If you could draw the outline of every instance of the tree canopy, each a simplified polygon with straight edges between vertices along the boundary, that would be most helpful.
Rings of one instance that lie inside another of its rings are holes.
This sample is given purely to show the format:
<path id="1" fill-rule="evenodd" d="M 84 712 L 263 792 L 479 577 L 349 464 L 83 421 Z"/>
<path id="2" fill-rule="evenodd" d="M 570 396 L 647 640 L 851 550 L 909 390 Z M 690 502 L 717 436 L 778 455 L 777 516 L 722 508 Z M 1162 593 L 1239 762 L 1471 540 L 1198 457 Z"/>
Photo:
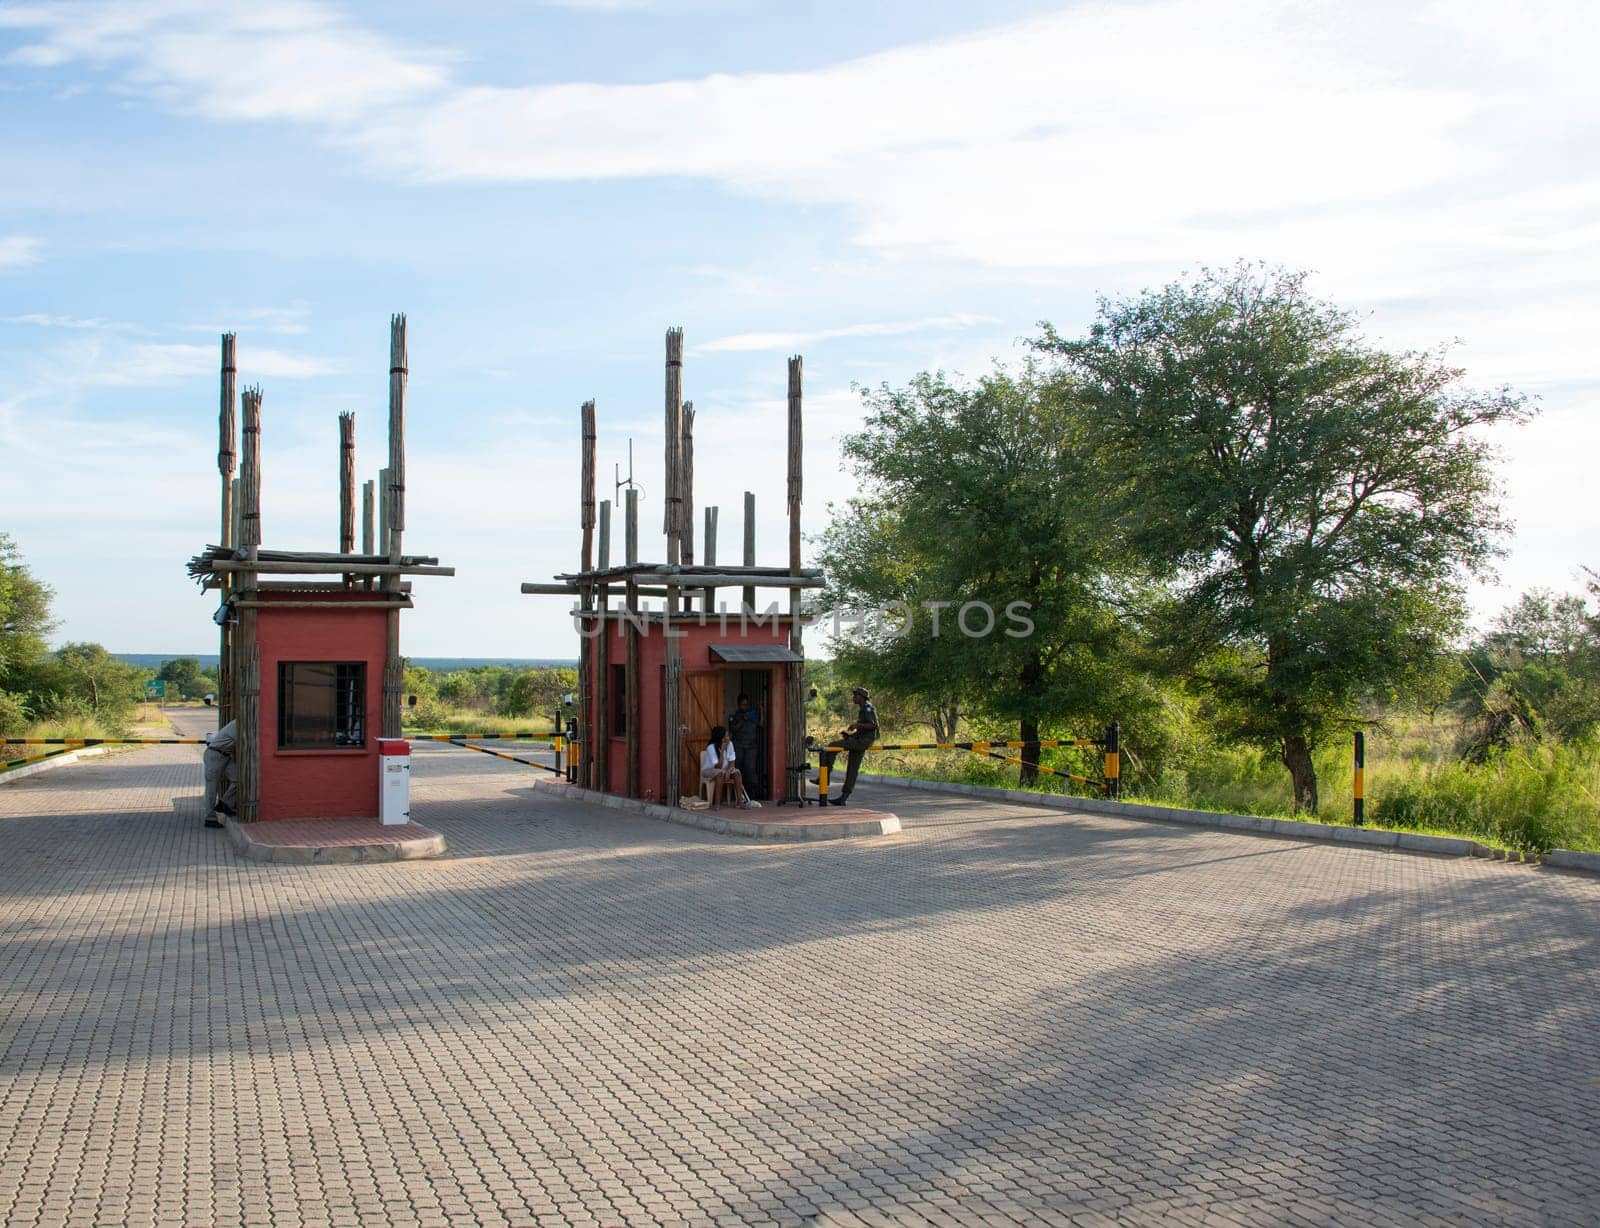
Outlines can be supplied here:
<path id="1" fill-rule="evenodd" d="M 1075 380 L 1102 470 L 1129 479 L 1100 485 L 1105 509 L 1130 552 L 1165 580 L 1173 597 L 1166 637 L 1229 713 L 1239 733 L 1275 746 L 1293 779 L 1296 808 L 1317 809 L 1311 747 L 1326 730 L 1358 719 L 1360 702 L 1413 687 L 1429 675 L 1463 625 L 1463 576 L 1484 573 L 1502 531 L 1485 428 L 1526 418 L 1525 400 L 1507 390 L 1483 393 L 1462 388 L 1462 373 L 1432 354 L 1391 354 L 1364 342 L 1350 314 L 1308 295 L 1304 275 L 1243 265 L 1102 307 L 1087 336 L 1069 340 L 1048 327 L 1036 345 Z"/>

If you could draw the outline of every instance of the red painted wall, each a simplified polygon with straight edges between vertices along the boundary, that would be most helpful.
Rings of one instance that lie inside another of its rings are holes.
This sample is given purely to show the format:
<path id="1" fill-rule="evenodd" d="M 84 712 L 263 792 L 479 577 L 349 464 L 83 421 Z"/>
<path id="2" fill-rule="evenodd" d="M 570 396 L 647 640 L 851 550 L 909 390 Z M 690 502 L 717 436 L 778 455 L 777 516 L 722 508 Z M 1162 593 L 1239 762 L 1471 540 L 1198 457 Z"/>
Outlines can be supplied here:
<path id="1" fill-rule="evenodd" d="M 641 684 L 640 795 L 650 800 L 663 801 L 665 789 L 665 670 L 666 644 L 660 623 L 647 623 L 639 642 Z M 772 644 L 788 646 L 788 618 L 780 618 L 777 625 L 748 626 L 742 635 L 736 621 L 731 621 L 725 631 L 715 617 L 704 626 L 675 624 L 674 629 L 683 633 L 678 643 L 684 673 L 713 669 L 739 669 L 711 659 L 710 646 L 716 643 Z M 784 665 L 773 667 L 773 687 L 767 716 L 769 734 L 768 761 L 773 767 L 773 787 L 780 791 L 786 780 L 780 770 L 785 761 Z M 626 793 L 627 769 L 627 739 L 616 737 L 609 740 L 607 792 Z M 614 618 L 608 627 L 611 666 L 626 663 L 625 623 Z M 606 714 L 596 712 L 593 720 L 604 729 Z M 686 784 L 683 792 L 694 791 Z"/>
<path id="2" fill-rule="evenodd" d="M 257 610 L 257 631 L 260 648 L 260 819 L 377 817 L 379 812 L 379 771 L 377 742 L 381 728 L 383 671 L 387 650 L 387 611 L 380 609 L 329 611 L 310 608 L 262 609 Z M 278 748 L 278 664 L 282 661 L 366 661 L 366 747 L 325 751 L 285 751 Z M 330 604 L 362 599 L 360 594 L 327 594 Z M 307 600 L 307 594 L 285 593 L 280 600 Z M 262 594 L 262 600 L 271 602 L 276 594 Z"/>

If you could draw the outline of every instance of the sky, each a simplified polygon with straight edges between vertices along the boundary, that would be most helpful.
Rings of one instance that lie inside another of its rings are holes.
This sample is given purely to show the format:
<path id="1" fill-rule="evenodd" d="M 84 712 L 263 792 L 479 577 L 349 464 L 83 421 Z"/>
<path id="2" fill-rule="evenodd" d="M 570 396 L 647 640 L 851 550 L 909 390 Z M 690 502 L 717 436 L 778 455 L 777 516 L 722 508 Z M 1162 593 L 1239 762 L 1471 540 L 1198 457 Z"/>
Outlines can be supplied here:
<path id="1" fill-rule="evenodd" d="M 213 599 L 186 579 L 184 561 L 217 537 L 218 333 L 237 331 L 241 382 L 263 387 L 263 539 L 275 549 L 337 549 L 337 413 L 357 414 L 359 476 L 374 477 L 385 447 L 388 316 L 404 310 L 410 322 L 407 549 L 457 567 L 455 578 L 418 578 L 402 641 L 411 656 L 571 657 L 578 651 L 564 601 L 517 590 L 578 566 L 579 404 L 598 401 L 601 496 L 633 443 L 647 558 L 660 548 L 663 332 L 685 328 L 684 395 L 696 404 L 696 503 L 719 505 L 724 560 L 740 539 L 742 491 L 755 491 L 761 560 L 784 562 L 785 358 L 806 357 L 806 533 L 819 533 L 851 489 L 837 443 L 861 418 L 858 387 L 902 383 L 922 369 L 974 375 L 1023 357 L 1042 319 L 1068 334 L 1088 327 L 1097 304 L 1245 258 L 1310 270 L 1315 293 L 1358 311 L 1374 343 L 1418 350 L 1446 344 L 1474 386 L 1511 385 L 1538 399 L 1539 418 L 1502 434 L 1504 505 L 1518 527 L 1496 582 L 1471 590 L 1480 622 L 1528 586 L 1578 590 L 1580 565 L 1600 566 L 1590 511 L 1600 403 L 1600 160 L 1599 6 L 1586 3 L 1260 3 L 1249 0 L 1053 3 L 1036 0 L 459 0 L 449 5 L 268 0 L 0 0 L 0 525 L 56 594 L 57 640 L 93 640 L 121 652 L 214 652 Z"/>

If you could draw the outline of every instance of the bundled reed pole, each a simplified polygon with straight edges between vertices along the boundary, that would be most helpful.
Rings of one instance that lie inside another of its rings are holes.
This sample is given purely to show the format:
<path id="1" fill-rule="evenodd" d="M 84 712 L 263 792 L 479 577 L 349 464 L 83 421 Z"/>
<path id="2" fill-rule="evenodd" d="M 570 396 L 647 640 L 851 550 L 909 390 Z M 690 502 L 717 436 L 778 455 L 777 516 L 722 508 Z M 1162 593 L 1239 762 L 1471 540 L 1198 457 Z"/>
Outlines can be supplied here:
<path id="1" fill-rule="evenodd" d="M 755 494 L 746 490 L 744 497 L 743 546 L 742 557 L 744 567 L 755 567 L 756 560 Z M 756 588 L 752 585 L 745 585 L 742 590 L 742 604 L 745 611 L 753 611 L 756 597 Z"/>
<path id="2" fill-rule="evenodd" d="M 389 492 L 387 553 L 392 564 L 398 564 L 402 553 L 402 541 L 405 524 L 405 442 L 406 392 L 408 377 L 408 351 L 406 317 L 402 313 L 391 316 L 388 437 L 389 450 L 388 481 Z M 399 608 L 387 610 L 387 644 L 384 676 L 381 732 L 385 738 L 400 738 L 402 726 L 403 667 L 399 641 Z M 401 579 L 397 573 L 387 577 L 386 587 L 395 592 L 400 591 Z"/>
<path id="3" fill-rule="evenodd" d="M 343 411 L 339 416 L 340 461 L 339 508 L 339 552 L 344 553 L 353 553 L 355 549 L 356 517 L 355 436 L 355 414 Z"/>
<path id="4" fill-rule="evenodd" d="M 640 697 L 639 635 L 637 623 L 639 604 L 638 584 L 633 572 L 626 579 L 625 601 L 627 613 L 625 643 L 625 689 L 626 794 L 630 797 L 639 797 Z M 636 488 L 629 488 L 626 493 L 625 512 L 626 562 L 631 565 L 638 562 L 638 501 Z"/>
<path id="5" fill-rule="evenodd" d="M 593 724 L 594 666 L 593 641 L 589 634 L 594 626 L 592 616 L 594 589 L 593 583 L 582 583 L 580 589 L 583 634 L 580 638 L 579 683 L 579 725 L 581 736 L 578 782 L 585 787 L 593 787 L 592 774 L 594 750 Z M 581 406 L 581 475 L 580 506 L 582 535 L 580 572 L 588 573 L 593 567 L 593 543 L 595 527 L 596 403 L 591 399 Z"/>
<path id="6" fill-rule="evenodd" d="M 695 414 L 692 401 L 684 401 L 681 412 L 680 491 L 681 561 L 684 566 L 693 565 L 695 556 L 693 524 L 694 516 L 694 453 L 693 430 Z"/>
<path id="7" fill-rule="evenodd" d="M 610 684 L 610 643 L 608 619 L 609 586 L 601 582 L 597 588 L 597 616 L 599 631 L 592 641 L 591 654 L 594 660 L 594 710 L 587 724 L 594 740 L 593 755 L 594 788 L 609 792 Z M 599 503 L 598 546 L 598 568 L 603 571 L 610 566 L 611 524 L 612 504 L 608 499 Z"/>
<path id="8" fill-rule="evenodd" d="M 788 362 L 788 431 L 787 496 L 789 520 L 789 572 L 797 575 L 801 569 L 801 535 L 802 477 L 803 359 L 795 355 Z M 795 662 L 786 668 L 786 767 L 805 764 L 805 680 L 803 663 Z M 797 588 L 790 591 L 790 649 L 796 656 L 803 657 L 801 591 Z"/>
<path id="9" fill-rule="evenodd" d="M 238 775 L 239 818 L 243 821 L 253 821 L 259 817 L 260 793 L 260 676 L 255 605 L 249 604 L 239 607 L 234 651 L 238 670 L 236 724 L 237 735 L 235 756 Z M 261 389 L 247 387 L 242 396 L 243 431 L 241 452 L 240 535 L 237 545 L 249 562 L 258 559 L 261 539 L 260 495 Z M 255 589 L 256 577 L 251 571 L 234 573 L 234 591 L 249 593 Z"/>
<path id="10" fill-rule="evenodd" d="M 232 332 L 221 335 L 221 362 L 219 404 L 219 432 L 218 465 L 221 489 L 220 510 L 220 544 L 228 548 L 235 544 L 235 507 L 234 503 L 236 455 L 236 337 Z M 219 726 L 234 718 L 236 703 L 234 694 L 235 669 L 232 657 L 233 638 L 231 622 L 225 621 L 220 628 L 218 681 Z M 222 576 L 220 593 L 223 603 L 227 602 L 230 591 L 230 577 Z"/>
<path id="11" fill-rule="evenodd" d="M 707 506 L 704 510 L 704 523 L 703 544 L 704 563 L 708 568 L 716 564 L 718 520 L 719 509 L 715 506 Z M 715 600 L 715 589 L 710 587 L 703 590 L 704 609 L 708 614 L 712 611 Z"/>
<path id="12" fill-rule="evenodd" d="M 679 546 L 681 535 L 680 453 L 682 430 L 682 402 L 681 397 L 683 333 L 681 328 L 669 328 L 666 334 L 665 408 L 665 472 L 664 525 L 667 541 L 667 562 L 674 565 L 680 562 Z"/>
<path id="13" fill-rule="evenodd" d="M 406 472 L 405 449 L 406 399 L 408 376 L 408 349 L 406 316 L 402 313 L 391 317 L 391 336 L 388 415 L 388 505 L 389 551 L 392 561 L 397 561 L 401 551 L 402 535 L 406 525 L 405 510 Z"/>

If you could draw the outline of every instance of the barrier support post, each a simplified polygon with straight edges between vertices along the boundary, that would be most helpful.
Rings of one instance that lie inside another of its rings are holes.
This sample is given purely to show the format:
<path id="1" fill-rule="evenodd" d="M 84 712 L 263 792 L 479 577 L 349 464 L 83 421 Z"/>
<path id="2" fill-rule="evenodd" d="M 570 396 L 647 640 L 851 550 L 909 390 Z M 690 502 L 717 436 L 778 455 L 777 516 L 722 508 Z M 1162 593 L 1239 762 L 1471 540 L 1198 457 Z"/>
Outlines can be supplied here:
<path id="1" fill-rule="evenodd" d="M 1365 740 L 1363 731 L 1356 731 L 1354 737 L 1353 808 L 1353 821 L 1355 826 L 1363 826 L 1365 814 L 1365 784 L 1364 780 L 1365 758 Z"/>
<path id="2" fill-rule="evenodd" d="M 1112 800 L 1120 798 L 1120 723 L 1114 720 L 1106 729 L 1104 753 L 1104 769 L 1107 797 Z"/>

